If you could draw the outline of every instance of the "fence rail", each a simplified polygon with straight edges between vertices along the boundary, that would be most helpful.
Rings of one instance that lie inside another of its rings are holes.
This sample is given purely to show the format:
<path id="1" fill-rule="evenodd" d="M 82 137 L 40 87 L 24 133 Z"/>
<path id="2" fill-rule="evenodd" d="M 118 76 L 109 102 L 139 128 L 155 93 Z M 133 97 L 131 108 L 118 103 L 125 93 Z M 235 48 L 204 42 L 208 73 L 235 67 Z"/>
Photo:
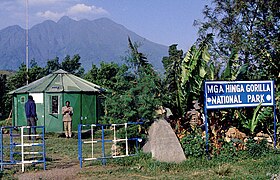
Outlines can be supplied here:
<path id="1" fill-rule="evenodd" d="M 138 143 L 142 141 L 142 139 L 136 137 L 132 138 L 128 138 L 127 131 L 129 125 L 137 125 L 144 124 L 140 122 L 138 123 L 132 122 L 128 122 L 130 123 L 114 124 L 79 124 L 78 129 L 78 158 L 80 162 L 80 166 L 82 169 L 82 165 L 84 161 L 97 160 L 101 160 L 103 165 L 107 164 L 106 163 L 106 159 L 113 158 L 118 158 L 130 156 L 136 155 L 134 154 L 130 154 L 129 149 L 129 142 L 135 141 L 136 149 L 136 153 L 138 152 Z M 119 154 L 117 151 L 117 143 L 121 143 L 121 142 L 125 143 L 125 154 Z M 110 127 L 110 130 L 113 131 L 113 139 L 105 139 L 105 127 Z M 117 127 L 123 127 L 125 130 L 125 138 L 117 138 L 117 136 L 118 132 Z M 83 128 L 89 128 L 91 129 L 86 131 L 90 132 L 90 138 L 83 140 L 82 138 L 82 134 Z M 112 148 L 114 152 L 111 151 L 111 155 L 106 155 L 105 148 L 105 143 L 112 143 Z M 90 157 L 83 157 L 85 156 L 83 152 L 84 146 L 86 146 L 87 145 L 91 145 L 90 148 Z M 101 157 L 96 157 L 95 150 L 94 148 L 100 148 L 100 147 L 98 147 L 97 143 L 101 143 Z M 98 138 L 94 137 L 96 131 L 95 128 L 99 128 L 100 131 L 101 129 L 101 137 Z"/>
<path id="2" fill-rule="evenodd" d="M 45 139 L 45 126 L 3 126 L 0 130 L 0 159 L 1 171 L 3 171 L 5 165 L 16 165 L 20 164 L 22 167 L 22 172 L 24 172 L 25 164 L 32 164 L 43 163 L 44 171 L 46 168 L 46 162 Z M 9 141 L 7 142 L 4 138 L 4 130 L 9 130 Z M 27 134 L 27 131 L 31 129 L 35 131 L 36 128 L 39 133 L 40 134 Z"/>

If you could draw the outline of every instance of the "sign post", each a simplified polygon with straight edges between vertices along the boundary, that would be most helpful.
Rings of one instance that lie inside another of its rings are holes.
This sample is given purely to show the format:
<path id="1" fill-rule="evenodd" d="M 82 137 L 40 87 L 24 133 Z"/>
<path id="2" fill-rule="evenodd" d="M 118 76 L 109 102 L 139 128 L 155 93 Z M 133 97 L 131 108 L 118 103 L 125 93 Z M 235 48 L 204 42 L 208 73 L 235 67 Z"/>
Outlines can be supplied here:
<path id="1" fill-rule="evenodd" d="M 276 107 L 275 98 L 274 81 L 270 80 L 265 81 L 205 81 L 204 86 L 204 110 L 206 133 L 206 150 L 208 153 L 208 132 L 207 113 L 207 109 L 233 108 L 244 107 L 257 107 L 260 103 L 264 106 L 273 106 L 274 110 L 274 147 L 276 150 Z"/>

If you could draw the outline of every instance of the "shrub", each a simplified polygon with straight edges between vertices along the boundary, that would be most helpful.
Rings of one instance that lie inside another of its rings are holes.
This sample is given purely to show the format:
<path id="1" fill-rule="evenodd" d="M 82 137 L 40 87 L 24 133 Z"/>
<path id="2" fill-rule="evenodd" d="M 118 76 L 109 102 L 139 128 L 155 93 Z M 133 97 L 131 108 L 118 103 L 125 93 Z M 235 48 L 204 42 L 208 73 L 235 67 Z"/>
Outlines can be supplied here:
<path id="1" fill-rule="evenodd" d="M 12 119 L 6 119 L 1 121 L 0 122 L 0 126 L 12 126 Z"/>
<path id="2" fill-rule="evenodd" d="M 196 129 L 192 131 L 188 134 L 187 132 L 186 136 L 181 139 L 181 144 L 185 154 L 188 158 L 188 156 L 197 157 L 204 157 L 202 156 L 206 155 L 205 148 L 205 142 L 201 134 L 198 129 Z"/>
<path id="3" fill-rule="evenodd" d="M 270 148 L 268 146 L 267 141 L 268 140 L 264 139 L 259 142 L 256 141 L 252 139 L 248 139 L 248 142 L 246 143 L 247 151 L 248 155 L 254 158 L 260 157 L 265 155 L 270 152 Z"/>
<path id="4" fill-rule="evenodd" d="M 227 162 L 229 161 L 238 159 L 238 155 L 235 145 L 234 147 L 234 142 L 230 141 L 231 142 L 223 142 L 223 144 L 221 148 L 220 149 L 216 149 L 214 156 L 214 158 L 218 160 L 219 161 L 223 162 Z"/>

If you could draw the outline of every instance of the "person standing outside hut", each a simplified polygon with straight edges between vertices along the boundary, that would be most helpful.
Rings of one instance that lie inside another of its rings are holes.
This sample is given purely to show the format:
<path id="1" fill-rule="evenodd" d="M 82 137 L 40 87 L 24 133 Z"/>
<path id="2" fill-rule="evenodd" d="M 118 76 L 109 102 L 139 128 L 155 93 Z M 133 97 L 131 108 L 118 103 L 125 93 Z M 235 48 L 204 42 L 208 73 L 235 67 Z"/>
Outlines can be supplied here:
<path id="1" fill-rule="evenodd" d="M 73 109 L 70 105 L 70 101 L 66 101 L 66 106 L 62 107 L 63 121 L 64 125 L 64 129 L 66 138 L 71 138 L 72 134 L 72 121 Z"/>
<path id="2" fill-rule="evenodd" d="M 34 101 L 32 96 L 30 95 L 29 94 L 27 102 L 25 104 L 25 112 L 27 120 L 27 126 L 36 126 L 37 117 L 36 110 L 36 105 Z M 31 135 L 31 129 L 32 129 L 32 134 L 36 135 L 36 128 L 29 128 L 28 129 L 28 135 Z M 29 140 L 31 140 L 31 136 L 29 136 Z"/>

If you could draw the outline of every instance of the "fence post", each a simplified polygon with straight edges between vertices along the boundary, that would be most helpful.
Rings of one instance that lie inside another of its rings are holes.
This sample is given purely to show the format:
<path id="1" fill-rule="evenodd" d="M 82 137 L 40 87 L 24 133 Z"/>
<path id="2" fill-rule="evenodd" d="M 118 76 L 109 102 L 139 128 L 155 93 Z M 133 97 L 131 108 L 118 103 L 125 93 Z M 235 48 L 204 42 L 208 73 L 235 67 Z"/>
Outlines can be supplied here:
<path id="1" fill-rule="evenodd" d="M 128 153 L 128 143 L 127 130 L 127 123 L 125 123 L 125 128 L 126 136 L 125 134 L 126 147 L 126 156 L 130 155 Z"/>
<path id="2" fill-rule="evenodd" d="M 23 133 L 24 129 L 25 128 L 21 127 L 21 149 L 22 163 L 22 172 L 24 172 L 24 145 L 23 136 L 24 138 Z M 29 127 L 30 129 L 30 126 Z"/>
<path id="3" fill-rule="evenodd" d="M 3 171 L 3 161 L 4 163 L 3 156 L 3 127 L 1 127 L 0 132 L 0 139 L 1 137 L 0 141 L 1 145 L 0 143 L 1 147 L 1 171 Z"/>
<path id="4" fill-rule="evenodd" d="M 9 131 L 10 137 L 10 161 L 13 162 L 14 161 L 13 158 L 13 149 L 14 145 L 13 140 L 13 129 L 11 126 Z"/>
<path id="5" fill-rule="evenodd" d="M 273 109 L 274 113 L 273 111 L 274 115 L 274 150 L 278 149 L 277 148 L 276 145 L 277 147 L 277 125 L 276 127 L 277 122 L 276 118 L 277 116 L 276 109 L 275 94 L 276 91 L 274 79 L 272 82 L 273 82 L 273 98 L 272 96 L 273 100 Z"/>
<path id="6" fill-rule="evenodd" d="M 104 131 L 104 127 L 102 124 L 101 128 L 102 126 L 102 165 L 106 165 L 105 152 L 105 146 Z"/>
<path id="7" fill-rule="evenodd" d="M 78 127 L 78 158 L 80 162 L 80 168 L 82 168 L 82 139 L 81 134 L 82 128 L 82 124 L 79 124 Z"/>
<path id="8" fill-rule="evenodd" d="M 46 155 L 45 140 L 45 126 L 43 126 L 42 130 L 42 134 L 43 148 L 43 156 L 44 166 L 44 170 L 46 170 Z"/>

